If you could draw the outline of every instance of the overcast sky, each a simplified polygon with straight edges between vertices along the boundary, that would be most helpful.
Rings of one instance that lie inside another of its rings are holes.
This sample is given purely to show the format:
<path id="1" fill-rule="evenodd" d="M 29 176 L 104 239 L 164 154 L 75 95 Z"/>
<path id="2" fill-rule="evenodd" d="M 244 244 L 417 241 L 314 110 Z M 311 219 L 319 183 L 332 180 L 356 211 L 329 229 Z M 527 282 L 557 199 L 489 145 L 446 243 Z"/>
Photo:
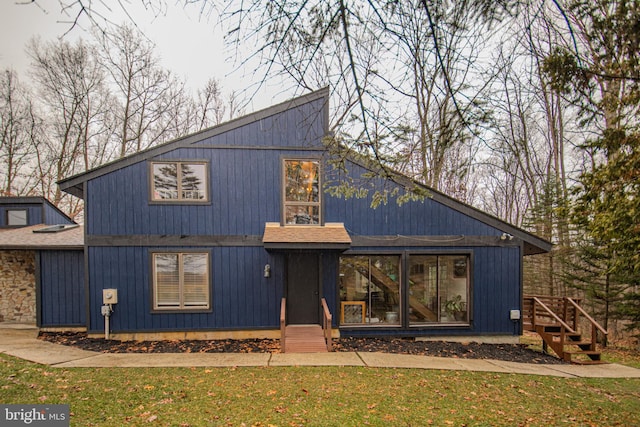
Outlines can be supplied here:
<path id="1" fill-rule="evenodd" d="M 236 71 L 229 49 L 225 48 L 223 39 L 224 33 L 215 20 L 200 16 L 199 9 L 193 5 L 184 7 L 169 0 L 166 12 L 155 18 L 153 12 L 145 10 L 138 0 L 134 0 L 130 3 L 124 2 L 131 19 L 115 5 L 109 15 L 114 23 L 134 22 L 156 45 L 156 52 L 161 58 L 164 67 L 171 70 L 184 79 L 192 90 L 203 87 L 211 76 L 221 81 L 224 92 L 238 91 L 246 87 L 247 79 L 255 78 L 242 71 Z M 90 38 L 87 32 L 89 26 L 87 20 L 80 21 L 80 26 L 75 28 L 65 35 L 70 28 L 69 17 L 60 14 L 59 2 L 50 0 L 40 1 L 39 5 L 45 5 L 51 8 L 44 10 L 33 4 L 21 5 L 22 0 L 0 0 L 0 69 L 13 68 L 18 72 L 21 80 L 28 80 L 27 72 L 30 61 L 25 53 L 25 45 L 30 38 L 39 35 L 45 40 L 53 40 L 57 37 L 64 37 L 71 41 L 81 37 Z M 247 108 L 248 112 L 285 100 L 291 96 L 272 86 L 263 88 Z M 118 2 L 105 2 L 114 5 Z"/>

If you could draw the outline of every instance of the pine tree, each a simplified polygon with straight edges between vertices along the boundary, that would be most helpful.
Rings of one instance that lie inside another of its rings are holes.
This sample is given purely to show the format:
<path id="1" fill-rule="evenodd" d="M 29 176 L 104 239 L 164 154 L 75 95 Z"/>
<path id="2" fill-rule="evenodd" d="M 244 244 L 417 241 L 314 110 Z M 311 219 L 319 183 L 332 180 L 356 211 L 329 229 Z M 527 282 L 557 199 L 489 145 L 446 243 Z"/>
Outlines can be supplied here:
<path id="1" fill-rule="evenodd" d="M 582 174 L 580 184 L 576 190 L 577 198 L 573 207 L 572 218 L 576 228 L 584 233 L 578 238 L 577 252 L 580 264 L 584 269 L 583 275 L 574 277 L 574 284 L 583 289 L 605 309 L 606 317 L 610 314 L 618 318 L 630 321 L 629 328 L 637 330 L 640 326 L 640 134 L 636 132 L 629 135 L 623 131 L 609 131 L 594 143 L 596 150 L 605 152 L 606 161 L 597 165 L 590 171 Z"/>
<path id="2" fill-rule="evenodd" d="M 572 96 L 583 111 L 586 125 L 595 130 L 597 136 L 581 146 L 591 161 L 591 166 L 580 175 L 578 184 L 573 190 L 574 202 L 570 213 L 575 237 L 571 261 L 575 271 L 566 277 L 590 298 L 606 320 L 613 317 L 628 321 L 627 327 L 637 332 L 640 327 L 640 126 L 638 122 L 638 113 L 640 97 L 640 6 L 636 1 L 617 0 L 573 1 L 567 10 L 575 29 L 587 55 L 577 55 L 569 49 L 557 51 L 546 60 L 546 72 L 553 78 L 557 88 Z"/>

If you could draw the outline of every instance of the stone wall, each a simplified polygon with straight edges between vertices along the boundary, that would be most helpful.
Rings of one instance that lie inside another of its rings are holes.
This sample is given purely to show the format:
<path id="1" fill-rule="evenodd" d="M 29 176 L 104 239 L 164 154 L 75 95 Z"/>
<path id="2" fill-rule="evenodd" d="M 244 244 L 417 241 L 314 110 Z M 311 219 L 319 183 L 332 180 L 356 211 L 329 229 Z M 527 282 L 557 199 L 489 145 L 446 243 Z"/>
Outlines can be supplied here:
<path id="1" fill-rule="evenodd" d="M 0 322 L 32 323 L 36 323 L 36 301 L 35 278 L 35 251 L 9 250 L 4 250 L 0 252 Z"/>

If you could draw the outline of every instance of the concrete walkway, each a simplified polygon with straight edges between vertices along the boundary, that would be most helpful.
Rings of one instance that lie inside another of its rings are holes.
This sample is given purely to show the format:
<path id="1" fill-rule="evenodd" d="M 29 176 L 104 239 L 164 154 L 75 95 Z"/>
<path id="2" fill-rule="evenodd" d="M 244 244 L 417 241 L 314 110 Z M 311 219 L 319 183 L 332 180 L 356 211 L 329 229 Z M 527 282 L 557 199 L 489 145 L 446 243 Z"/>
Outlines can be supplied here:
<path id="1" fill-rule="evenodd" d="M 585 366 L 560 364 L 556 365 L 530 364 L 491 360 L 445 358 L 398 354 L 355 352 L 311 353 L 302 354 L 238 353 L 185 353 L 121 354 L 92 352 L 46 342 L 37 339 L 38 330 L 34 326 L 0 324 L 0 352 L 36 363 L 62 368 L 87 367 L 193 367 L 308 366 L 352 366 L 382 368 L 430 369 L 524 374 L 576 378 L 640 378 L 640 370 L 617 364 L 589 365 Z"/>

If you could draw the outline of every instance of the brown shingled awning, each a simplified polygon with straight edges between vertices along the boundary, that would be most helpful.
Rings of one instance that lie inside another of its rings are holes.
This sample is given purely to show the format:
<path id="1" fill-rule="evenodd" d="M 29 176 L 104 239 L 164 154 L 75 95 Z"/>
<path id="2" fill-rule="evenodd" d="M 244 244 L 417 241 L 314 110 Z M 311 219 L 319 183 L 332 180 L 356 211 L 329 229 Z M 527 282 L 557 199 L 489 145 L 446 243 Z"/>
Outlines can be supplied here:
<path id="1" fill-rule="evenodd" d="M 287 225 L 283 226 L 278 223 L 266 223 L 263 238 L 263 242 L 265 249 L 306 249 L 345 250 L 349 248 L 351 244 L 351 238 L 342 223 L 327 223 L 323 226 L 317 225 Z"/>

